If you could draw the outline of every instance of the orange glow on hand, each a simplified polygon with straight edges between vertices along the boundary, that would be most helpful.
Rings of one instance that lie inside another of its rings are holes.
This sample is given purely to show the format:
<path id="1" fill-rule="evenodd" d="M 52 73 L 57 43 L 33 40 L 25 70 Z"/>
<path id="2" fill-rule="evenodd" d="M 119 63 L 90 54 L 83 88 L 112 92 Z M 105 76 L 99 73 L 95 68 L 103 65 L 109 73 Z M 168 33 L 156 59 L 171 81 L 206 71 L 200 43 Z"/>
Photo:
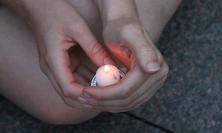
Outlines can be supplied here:
<path id="1" fill-rule="evenodd" d="M 133 62 L 132 61 L 127 54 L 123 51 L 122 50 L 120 46 L 118 44 L 110 43 L 108 46 L 110 50 L 115 56 L 116 57 L 121 61 L 122 61 L 123 65 L 124 63 L 129 69 L 130 67 L 131 66 Z"/>

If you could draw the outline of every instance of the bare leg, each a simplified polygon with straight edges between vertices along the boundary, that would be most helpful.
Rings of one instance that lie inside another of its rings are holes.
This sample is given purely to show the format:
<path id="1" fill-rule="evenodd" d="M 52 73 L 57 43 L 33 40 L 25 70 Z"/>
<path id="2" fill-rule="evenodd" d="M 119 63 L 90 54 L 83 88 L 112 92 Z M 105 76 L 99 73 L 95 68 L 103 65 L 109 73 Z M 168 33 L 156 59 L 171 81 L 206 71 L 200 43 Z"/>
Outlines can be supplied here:
<path id="1" fill-rule="evenodd" d="M 35 43 L 34 37 L 31 31 L 27 28 L 26 24 L 14 15 L 4 8 L 0 6 L 0 18 L 5 18 L 0 20 L 0 72 L 0 82 L 1 94 L 15 103 L 20 107 L 32 115 L 42 120 L 50 123 L 59 124 L 70 124 L 79 123 L 83 121 L 87 120 L 97 115 L 98 113 L 85 110 L 81 110 L 67 106 L 57 94 L 46 77 L 41 71 L 39 67 L 38 52 Z M 93 11 L 89 13 L 93 15 Z M 91 22 L 91 26 L 94 22 Z"/>

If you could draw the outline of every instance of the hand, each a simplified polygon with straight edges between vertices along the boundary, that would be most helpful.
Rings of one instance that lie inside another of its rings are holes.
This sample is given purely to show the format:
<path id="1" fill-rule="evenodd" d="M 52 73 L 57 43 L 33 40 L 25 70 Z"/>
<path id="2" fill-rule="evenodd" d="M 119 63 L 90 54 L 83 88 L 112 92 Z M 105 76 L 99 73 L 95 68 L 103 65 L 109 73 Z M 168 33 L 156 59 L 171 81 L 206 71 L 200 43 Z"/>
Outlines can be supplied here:
<path id="1" fill-rule="evenodd" d="M 69 50 L 70 60 L 71 64 L 71 68 L 73 75 L 75 78 L 76 82 L 80 84 L 85 86 L 89 86 L 94 75 L 96 73 L 97 67 L 90 59 L 85 53 L 80 46 L 75 46 L 75 47 Z"/>
<path id="2" fill-rule="evenodd" d="M 96 87 L 98 88 L 91 87 L 84 89 L 83 94 L 88 104 L 92 105 L 94 110 L 101 111 L 115 112 L 119 112 L 128 111 L 133 109 L 146 102 L 163 84 L 167 76 L 168 71 L 168 67 L 164 61 L 162 56 L 155 46 L 153 44 L 148 35 L 144 32 L 142 28 L 135 20 L 125 19 L 120 19 L 108 23 L 104 30 L 104 39 L 109 50 L 122 62 L 127 66 L 130 70 L 124 78 L 119 84 L 113 86 L 109 86 L 104 88 Z"/>
<path id="3" fill-rule="evenodd" d="M 77 82 L 81 80 L 81 76 L 75 74 L 73 77 L 72 68 L 73 68 L 72 64 L 78 64 L 76 59 L 71 65 L 69 51 L 70 49 L 79 45 L 93 62 L 98 66 L 105 64 L 112 64 L 112 60 L 110 59 L 108 55 L 92 34 L 84 21 L 72 7 L 67 3 L 63 0 L 39 0 L 37 1 L 27 1 L 28 9 L 30 16 L 31 25 L 36 33 L 39 51 L 40 61 L 40 65 L 42 70 L 47 76 L 58 93 L 65 102 L 69 105 L 75 107 L 82 107 L 85 105 L 78 103 L 78 96 L 80 96 L 84 87 Z"/>

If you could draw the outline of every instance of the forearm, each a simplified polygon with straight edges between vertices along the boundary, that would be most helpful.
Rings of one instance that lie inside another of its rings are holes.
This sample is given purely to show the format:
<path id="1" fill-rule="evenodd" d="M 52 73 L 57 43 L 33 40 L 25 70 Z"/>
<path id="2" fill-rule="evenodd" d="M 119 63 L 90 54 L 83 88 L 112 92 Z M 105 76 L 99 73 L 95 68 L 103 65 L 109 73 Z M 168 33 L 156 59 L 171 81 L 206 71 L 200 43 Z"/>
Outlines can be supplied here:
<path id="1" fill-rule="evenodd" d="M 103 23 L 103 25 L 105 25 L 109 22 L 115 20 L 116 20 L 124 18 L 129 18 L 133 20 L 134 20 L 138 19 L 136 10 L 134 0 L 96 0 L 96 2 L 100 10 L 101 15 Z"/>

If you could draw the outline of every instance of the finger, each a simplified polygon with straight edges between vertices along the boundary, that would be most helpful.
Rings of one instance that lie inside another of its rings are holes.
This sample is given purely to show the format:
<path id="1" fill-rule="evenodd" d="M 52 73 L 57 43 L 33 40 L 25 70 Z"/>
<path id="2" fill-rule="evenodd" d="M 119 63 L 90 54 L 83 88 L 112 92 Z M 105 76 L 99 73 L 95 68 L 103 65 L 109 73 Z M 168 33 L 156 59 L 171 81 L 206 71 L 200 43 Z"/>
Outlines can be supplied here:
<path id="1" fill-rule="evenodd" d="M 156 86 L 155 86 L 145 93 L 145 94 L 135 101 L 130 105 L 129 104 L 128 108 L 133 109 L 139 108 L 138 107 L 143 105 L 144 104 L 150 99 L 151 99 L 156 92 L 163 86 L 165 81 L 166 81 L 166 77 L 162 79 L 161 80 Z"/>
<path id="2" fill-rule="evenodd" d="M 75 48 L 73 46 L 71 51 L 70 49 L 71 63 L 73 60 L 75 64 L 77 62 L 78 65 L 81 64 L 85 66 L 91 66 L 86 68 L 88 68 L 88 69 L 94 73 L 96 72 L 97 68 L 97 67 L 90 59 L 83 50 L 80 46 L 76 45 Z"/>
<path id="3" fill-rule="evenodd" d="M 149 91 L 151 87 L 158 83 L 164 78 L 167 76 L 165 75 L 164 75 L 160 72 L 157 73 L 154 74 L 156 75 L 153 75 L 146 80 L 148 81 L 145 81 L 141 87 L 136 90 L 131 96 L 125 99 L 117 100 L 116 99 L 112 100 L 107 100 L 99 101 L 101 100 L 90 99 L 89 101 L 90 105 L 92 103 L 93 106 L 105 106 L 122 107 L 126 107 L 128 106 L 135 101 L 140 97 Z"/>
<path id="4" fill-rule="evenodd" d="M 93 106 L 104 106 L 115 107 L 119 107 L 121 108 L 129 106 L 129 105 L 135 101 L 140 97 L 142 96 L 149 91 L 152 87 L 153 86 L 158 83 L 160 83 L 161 80 L 162 82 L 163 77 L 162 77 L 158 76 L 160 77 L 154 79 L 153 77 L 153 79 L 151 78 L 142 85 L 141 86 L 141 87 L 136 90 L 131 96 L 126 99 L 116 100 L 103 100 L 105 101 L 95 100 L 93 99 L 89 101 L 90 104 L 91 102 Z"/>
<path id="5" fill-rule="evenodd" d="M 77 83 L 76 82 L 72 73 L 71 66 L 68 53 L 66 50 L 60 50 L 63 48 L 55 48 L 51 51 L 48 51 L 48 58 L 47 62 L 52 72 L 53 76 L 59 85 L 62 90 L 63 96 L 73 98 L 75 98 L 80 95 L 84 87 Z"/>
<path id="6" fill-rule="evenodd" d="M 88 97 L 94 98 L 98 100 L 107 100 L 120 99 L 124 99 L 129 97 L 141 84 L 144 80 L 144 75 L 143 73 L 138 66 L 135 67 L 131 69 L 134 69 L 130 71 L 118 84 L 111 86 L 100 88 L 102 87 L 87 87 L 83 90 L 83 94 L 85 97 L 86 98 L 90 98 Z"/>
<path id="7" fill-rule="evenodd" d="M 157 62 L 160 63 L 161 66 L 165 63 L 162 55 L 158 49 L 155 45 L 154 43 L 150 43 L 150 45 L 154 50 L 157 56 Z M 150 38 L 147 31 L 144 29 L 143 28 L 143 33 L 146 39 L 149 40 L 151 40 L 148 38 Z"/>
<path id="8" fill-rule="evenodd" d="M 84 65 L 79 65 L 79 66 L 76 72 L 80 73 L 78 74 L 80 75 L 86 79 L 88 83 L 90 82 L 94 75 L 95 74 Z"/>
<path id="9" fill-rule="evenodd" d="M 89 99 L 89 103 L 95 108 L 104 108 L 102 109 L 109 107 L 109 108 L 113 107 L 115 108 L 117 107 L 122 108 L 127 107 L 136 101 L 145 94 L 150 93 L 152 93 L 151 89 L 155 84 L 160 83 L 162 84 L 161 81 L 165 80 L 167 76 L 168 71 L 168 67 L 166 63 L 164 63 L 161 69 L 158 73 L 156 73 L 147 79 L 147 81 L 143 83 L 143 85 L 138 89 L 129 97 L 125 99 L 117 100 L 116 99 L 112 100 L 103 100 Z M 149 95 L 152 96 L 152 94 Z"/>
<path id="10" fill-rule="evenodd" d="M 153 84 L 152 85 L 146 92 L 146 93 L 139 98 L 134 101 L 132 101 L 132 103 L 128 105 L 116 106 L 92 106 L 93 109 L 96 110 L 111 112 L 113 113 L 124 112 L 132 110 L 148 101 L 155 93 L 163 84 L 163 80 L 165 79 L 162 79 L 157 82 L 156 82 Z"/>
<path id="11" fill-rule="evenodd" d="M 61 89 L 58 84 L 56 80 L 54 78 L 51 72 L 51 70 L 50 70 L 45 62 L 44 63 L 42 59 L 40 62 L 40 67 L 42 71 L 47 77 L 49 80 L 51 84 L 55 89 L 60 96 L 63 97 Z"/>
<path id="12" fill-rule="evenodd" d="M 79 27 L 76 31 L 75 29 L 74 36 L 75 40 L 77 41 L 89 57 L 97 66 L 100 66 L 106 64 L 114 64 L 114 63 L 108 54 L 102 46 L 102 45 L 98 43 L 98 42 L 93 35 L 85 23 L 81 23 L 83 24 L 79 24 Z"/>
<path id="13" fill-rule="evenodd" d="M 88 86 L 89 84 L 88 80 L 84 77 L 78 73 L 77 72 L 73 74 L 77 83 L 82 84 L 80 85 Z"/>
<path id="14" fill-rule="evenodd" d="M 56 80 L 54 78 L 52 74 L 46 65 L 42 66 L 44 65 L 41 65 L 41 68 L 44 72 L 50 81 L 52 85 L 63 100 L 66 104 L 72 107 L 79 108 L 79 109 L 83 109 L 87 108 L 88 109 L 92 108 L 92 106 L 88 104 L 82 104 L 81 102 L 70 99 L 63 96 L 61 89 L 58 84 Z M 79 79 L 78 77 L 77 80 Z"/>
<path id="15" fill-rule="evenodd" d="M 65 103 L 70 106 L 74 108 L 83 109 L 90 109 L 93 107 L 91 105 L 87 104 L 84 103 L 79 100 L 79 101 L 68 98 L 64 98 Z"/>
<path id="16" fill-rule="evenodd" d="M 70 53 L 70 60 L 72 68 L 72 72 L 74 73 L 78 73 L 78 74 L 82 79 L 83 77 L 85 81 L 86 80 L 89 86 L 89 84 L 94 75 L 94 73 L 93 69 L 90 68 L 95 66 L 92 66 L 92 64 L 90 64 L 90 67 L 86 67 L 88 66 L 85 64 L 81 64 L 83 63 L 87 62 L 85 63 L 89 62 L 85 60 L 87 59 L 83 58 L 82 58 L 83 56 L 85 57 L 85 55 L 80 54 L 76 55 L 74 53 Z M 81 61 L 82 61 L 84 61 L 80 63 L 80 61 L 81 60 L 77 58 L 77 56 L 81 56 L 81 58 L 82 60 Z M 74 50 L 73 52 L 75 52 Z"/>
<path id="17" fill-rule="evenodd" d="M 138 107 L 147 101 L 154 95 L 157 90 L 158 92 L 158 89 L 162 87 L 167 78 L 168 73 L 169 69 L 167 64 L 164 62 L 163 61 L 163 65 L 161 69 L 156 75 L 158 78 L 157 83 L 153 84 L 155 85 L 150 86 L 151 89 L 147 89 L 147 87 L 149 83 L 150 82 L 147 82 L 141 87 L 145 89 L 140 89 L 142 90 L 146 90 L 138 93 L 140 93 L 138 97 L 130 102 L 130 103 L 127 108 L 136 108 Z M 152 77 L 154 76 L 153 74 Z"/>
<path id="18" fill-rule="evenodd" d="M 124 41 L 125 41 L 131 46 L 134 51 L 138 61 L 141 66 L 145 72 L 152 73 L 158 71 L 160 68 L 160 63 L 158 62 L 158 58 L 156 53 L 152 46 L 153 45 L 151 40 L 149 38 L 145 38 L 145 37 L 141 29 L 137 26 L 130 26 L 124 30 L 123 35 L 122 34 Z"/>

